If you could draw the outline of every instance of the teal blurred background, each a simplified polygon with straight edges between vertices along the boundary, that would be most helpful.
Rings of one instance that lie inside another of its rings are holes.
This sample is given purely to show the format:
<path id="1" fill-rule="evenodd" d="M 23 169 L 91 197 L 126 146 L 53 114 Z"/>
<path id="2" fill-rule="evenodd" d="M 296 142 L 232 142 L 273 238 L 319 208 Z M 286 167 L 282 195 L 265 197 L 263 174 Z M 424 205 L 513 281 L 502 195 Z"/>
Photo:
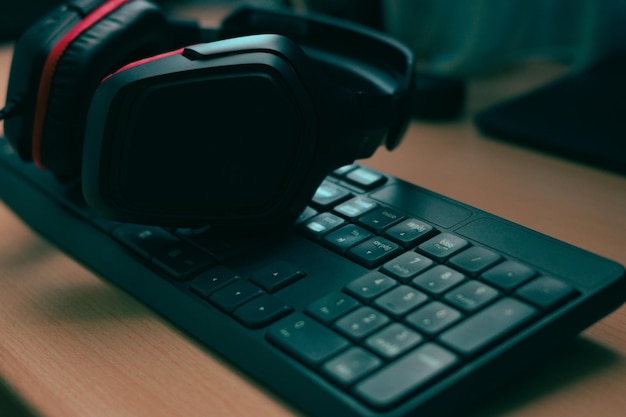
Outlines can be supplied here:
<path id="1" fill-rule="evenodd" d="M 169 9 L 187 5 L 225 5 L 234 6 L 241 3 L 284 6 L 304 11 L 311 10 L 357 21 L 386 31 L 410 45 L 418 56 L 420 66 L 432 72 L 460 76 L 497 68 L 524 60 L 540 58 L 567 61 L 574 68 L 583 68 L 601 58 L 626 47 L 626 0 L 247 0 L 155 0 Z M 26 1 L 4 1 L 0 13 L 0 40 L 13 40 L 31 21 L 61 0 L 30 0 Z"/>

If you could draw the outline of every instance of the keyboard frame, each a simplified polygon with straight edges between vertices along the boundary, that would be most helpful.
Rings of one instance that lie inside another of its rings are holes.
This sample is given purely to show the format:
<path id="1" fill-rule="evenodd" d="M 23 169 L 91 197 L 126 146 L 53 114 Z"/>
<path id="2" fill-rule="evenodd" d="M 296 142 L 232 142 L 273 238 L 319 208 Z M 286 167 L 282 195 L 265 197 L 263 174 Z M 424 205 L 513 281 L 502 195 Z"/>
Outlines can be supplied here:
<path id="1" fill-rule="evenodd" d="M 578 297 L 559 310 L 541 318 L 464 366 L 455 369 L 397 406 L 386 410 L 376 410 L 368 407 L 321 376 L 266 341 L 264 329 L 250 330 L 205 301 L 190 293 L 189 283 L 164 279 L 157 268 L 138 261 L 138 257 L 105 232 L 112 224 L 94 217 L 86 210 L 69 203 L 63 196 L 67 189 L 50 175 L 20 161 L 5 147 L 0 154 L 0 198 L 35 231 L 102 278 L 130 294 L 189 335 L 213 354 L 217 354 L 250 377 L 305 413 L 315 416 L 362 416 L 397 417 L 415 414 L 424 417 L 455 415 L 464 410 L 540 357 L 620 306 L 626 299 L 626 275 L 623 266 L 469 206 L 389 176 L 384 187 L 394 184 L 411 187 L 432 198 L 471 211 L 471 217 L 449 228 L 437 226 L 440 231 L 452 231 L 478 218 L 494 219 L 571 254 L 582 255 L 598 265 L 600 284 L 590 277 Z M 345 269 L 345 283 L 367 270 L 294 231 L 286 231 L 267 238 L 246 256 L 245 264 L 233 268 L 246 275 L 263 265 L 265 259 L 279 252 L 285 258 L 301 261 L 303 254 L 311 257 L 324 256 L 337 268 Z M 299 312 L 318 295 L 309 295 L 293 305 Z M 110 262 L 96 254 L 107 253 L 117 262 Z M 309 275 L 314 275 L 320 272 L 310 265 Z M 546 269 L 531 265 L 541 272 L 551 273 Z M 201 323 L 196 317 L 204 317 Z"/>

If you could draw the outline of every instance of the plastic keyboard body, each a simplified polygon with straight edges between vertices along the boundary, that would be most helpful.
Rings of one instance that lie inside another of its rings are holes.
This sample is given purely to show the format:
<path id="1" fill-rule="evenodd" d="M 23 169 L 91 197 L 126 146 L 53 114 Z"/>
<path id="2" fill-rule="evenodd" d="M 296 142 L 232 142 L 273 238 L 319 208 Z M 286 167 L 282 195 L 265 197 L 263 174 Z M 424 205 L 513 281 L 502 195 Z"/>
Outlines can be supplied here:
<path id="1" fill-rule="evenodd" d="M 35 230 L 105 279 L 128 292 L 294 406 L 311 416 L 454 416 L 547 351 L 569 339 L 622 304 L 626 297 L 626 276 L 622 266 L 484 212 L 361 166 L 345 167 L 329 176 L 293 229 L 261 237 L 236 240 L 215 235 L 209 230 L 168 229 L 112 222 L 95 216 L 83 205 L 77 186 L 60 184 L 48 174 L 22 163 L 3 142 L 0 163 L 0 197 Z"/>

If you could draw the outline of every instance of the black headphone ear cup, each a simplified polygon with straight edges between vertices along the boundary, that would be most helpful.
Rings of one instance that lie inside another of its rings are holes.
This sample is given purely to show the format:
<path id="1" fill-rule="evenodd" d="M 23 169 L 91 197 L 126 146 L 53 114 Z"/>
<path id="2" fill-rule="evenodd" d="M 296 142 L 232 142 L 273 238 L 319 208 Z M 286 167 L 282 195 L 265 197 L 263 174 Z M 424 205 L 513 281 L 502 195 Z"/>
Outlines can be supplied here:
<path id="1" fill-rule="evenodd" d="M 122 4 L 115 10 L 85 30 L 68 45 L 59 60 L 49 87 L 47 107 L 45 114 L 39 122 L 43 124 L 40 141 L 40 164 L 61 177 L 73 177 L 80 173 L 83 140 L 88 110 L 93 93 L 102 79 L 125 63 L 157 53 L 169 48 L 167 22 L 158 6 L 143 0 L 134 0 Z"/>

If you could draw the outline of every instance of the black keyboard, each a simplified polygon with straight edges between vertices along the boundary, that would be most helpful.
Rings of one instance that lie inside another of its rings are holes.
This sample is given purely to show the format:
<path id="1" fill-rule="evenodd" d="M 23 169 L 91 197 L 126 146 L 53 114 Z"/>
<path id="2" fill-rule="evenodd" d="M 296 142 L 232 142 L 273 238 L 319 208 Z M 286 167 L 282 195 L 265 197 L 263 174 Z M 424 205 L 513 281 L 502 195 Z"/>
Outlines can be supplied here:
<path id="1" fill-rule="evenodd" d="M 622 304 L 626 298 L 626 278 L 623 266 L 458 202 L 360 165 L 346 166 L 329 175 L 292 229 L 254 238 L 237 239 L 206 229 L 170 229 L 109 221 L 96 216 L 85 207 L 77 184 L 63 185 L 44 172 L 20 162 L 3 140 L 0 161 L 0 197 L 35 230 L 99 275 L 129 293 L 305 413 L 314 416 L 455 416 L 542 354 L 569 339 Z"/>

